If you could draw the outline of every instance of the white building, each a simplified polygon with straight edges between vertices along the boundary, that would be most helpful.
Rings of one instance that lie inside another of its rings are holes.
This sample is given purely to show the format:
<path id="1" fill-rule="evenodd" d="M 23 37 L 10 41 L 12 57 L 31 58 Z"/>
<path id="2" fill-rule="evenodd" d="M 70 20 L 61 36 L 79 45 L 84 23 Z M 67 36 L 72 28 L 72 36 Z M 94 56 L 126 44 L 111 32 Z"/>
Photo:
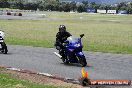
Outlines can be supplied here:
<path id="1" fill-rule="evenodd" d="M 97 9 L 97 13 L 106 14 L 106 10 L 103 10 Z"/>
<path id="2" fill-rule="evenodd" d="M 116 10 L 107 10 L 107 13 L 110 14 L 116 14 Z"/>

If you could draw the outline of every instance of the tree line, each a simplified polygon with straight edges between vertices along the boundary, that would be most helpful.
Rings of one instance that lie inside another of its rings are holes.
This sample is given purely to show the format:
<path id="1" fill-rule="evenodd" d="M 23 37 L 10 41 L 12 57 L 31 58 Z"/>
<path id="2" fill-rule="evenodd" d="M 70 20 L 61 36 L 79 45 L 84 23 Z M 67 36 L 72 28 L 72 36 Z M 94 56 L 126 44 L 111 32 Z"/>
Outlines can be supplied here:
<path id="1" fill-rule="evenodd" d="M 39 9 L 41 11 L 61 11 L 68 12 L 73 11 L 82 12 L 86 12 L 87 10 L 87 8 L 101 9 L 104 10 L 126 10 L 129 12 L 127 13 L 132 13 L 132 2 L 120 2 L 122 3 L 107 5 L 109 4 L 98 4 L 94 2 L 82 1 L 81 3 L 73 1 L 74 2 L 62 2 L 59 0 L 35 0 L 31 2 L 30 0 L 30 2 L 27 0 L 0 0 L 0 8 L 9 8 L 13 9 L 28 10 L 35 10 Z"/>

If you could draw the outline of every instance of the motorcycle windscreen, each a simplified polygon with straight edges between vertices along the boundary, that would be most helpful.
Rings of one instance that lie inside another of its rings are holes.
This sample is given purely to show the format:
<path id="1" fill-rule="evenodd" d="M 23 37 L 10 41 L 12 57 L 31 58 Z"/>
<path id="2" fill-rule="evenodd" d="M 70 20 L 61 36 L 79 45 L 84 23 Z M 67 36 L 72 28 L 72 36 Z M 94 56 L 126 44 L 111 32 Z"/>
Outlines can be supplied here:
<path id="1" fill-rule="evenodd" d="M 0 37 L 0 48 L 2 48 L 1 43 L 5 41 L 3 39 L 1 35 Z"/>
<path id="2" fill-rule="evenodd" d="M 3 38 L 0 33 L 0 42 L 3 42 L 2 39 L 3 41 Z"/>
<path id="3" fill-rule="evenodd" d="M 70 44 L 71 43 L 72 44 L 73 42 L 73 44 L 76 43 L 80 42 L 80 38 L 75 37 L 71 36 L 72 37 L 68 37 L 67 40 L 67 42 L 68 40 Z"/>
<path id="4" fill-rule="evenodd" d="M 0 43 L 0 45 L 0 50 L 2 47 Z"/>

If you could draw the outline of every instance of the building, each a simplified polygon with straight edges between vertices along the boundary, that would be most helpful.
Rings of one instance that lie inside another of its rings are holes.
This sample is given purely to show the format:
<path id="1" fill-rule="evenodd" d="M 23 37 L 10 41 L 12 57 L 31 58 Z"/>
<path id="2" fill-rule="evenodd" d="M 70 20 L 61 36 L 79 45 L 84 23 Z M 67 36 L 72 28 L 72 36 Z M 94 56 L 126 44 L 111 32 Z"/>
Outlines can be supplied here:
<path id="1" fill-rule="evenodd" d="M 96 13 L 96 9 L 92 8 L 87 8 L 87 12 L 90 13 Z"/>
<path id="2" fill-rule="evenodd" d="M 106 14 L 107 13 L 106 10 L 103 10 L 97 9 L 97 13 Z"/>
<path id="3" fill-rule="evenodd" d="M 107 13 L 110 14 L 116 14 L 118 12 L 115 10 L 107 10 Z"/>
<path id="4" fill-rule="evenodd" d="M 127 10 L 118 10 L 118 14 L 127 14 L 128 13 Z"/>

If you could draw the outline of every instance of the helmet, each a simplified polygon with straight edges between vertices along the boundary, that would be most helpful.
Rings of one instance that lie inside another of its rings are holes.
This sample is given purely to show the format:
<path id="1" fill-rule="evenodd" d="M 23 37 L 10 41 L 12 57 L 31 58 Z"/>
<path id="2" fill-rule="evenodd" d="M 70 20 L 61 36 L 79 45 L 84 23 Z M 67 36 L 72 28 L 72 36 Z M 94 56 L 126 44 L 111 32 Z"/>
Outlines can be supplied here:
<path id="1" fill-rule="evenodd" d="M 59 32 L 66 32 L 66 28 L 65 25 L 60 25 L 59 28 Z"/>
<path id="2" fill-rule="evenodd" d="M 1 29 L 0 31 L 0 35 L 3 39 L 5 35 L 3 31 Z"/>

